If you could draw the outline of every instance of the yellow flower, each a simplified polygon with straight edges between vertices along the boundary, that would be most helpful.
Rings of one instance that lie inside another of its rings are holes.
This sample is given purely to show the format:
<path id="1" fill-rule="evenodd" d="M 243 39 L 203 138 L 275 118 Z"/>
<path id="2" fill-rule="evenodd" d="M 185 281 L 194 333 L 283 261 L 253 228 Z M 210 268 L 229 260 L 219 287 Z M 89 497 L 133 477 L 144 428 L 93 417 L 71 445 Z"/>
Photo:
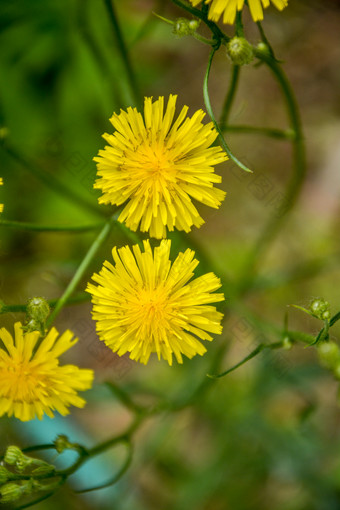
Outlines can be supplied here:
<path id="1" fill-rule="evenodd" d="M 213 21 L 217 22 L 223 14 L 223 23 L 234 24 L 237 11 L 241 11 L 244 5 L 244 0 L 206 0 L 206 4 L 211 4 L 209 8 L 208 18 Z M 282 10 L 288 5 L 288 0 L 247 0 L 252 17 L 255 22 L 263 19 L 263 8 L 269 7 L 271 1 L 277 9 Z M 197 6 L 203 0 L 190 0 L 193 6 Z"/>
<path id="2" fill-rule="evenodd" d="M 97 321 L 96 328 L 100 339 L 120 356 L 130 351 L 130 358 L 146 364 L 152 352 L 157 352 L 158 359 L 163 358 L 171 365 L 173 353 L 179 363 L 183 363 L 182 354 L 190 358 L 197 354 L 203 355 L 207 350 L 199 340 L 213 340 L 209 333 L 221 334 L 222 330 L 221 321 L 224 315 L 208 304 L 224 300 L 223 293 L 211 294 L 221 286 L 220 280 L 211 272 L 189 282 L 194 275 L 193 271 L 199 263 L 194 257 L 195 253 L 188 248 L 184 253 L 180 253 L 172 265 L 169 259 L 171 240 L 162 240 L 159 246 L 152 251 L 149 241 L 144 241 L 144 253 L 137 244 L 132 247 L 126 246 L 119 249 L 114 248 L 112 252 L 115 266 L 106 260 L 99 274 L 94 274 L 92 278 L 98 285 L 88 284 L 87 291 L 92 294 L 93 312 L 93 319 Z"/>
<path id="3" fill-rule="evenodd" d="M 73 365 L 60 366 L 58 357 L 76 343 L 78 339 L 72 340 L 74 334 L 69 330 L 62 334 L 58 340 L 58 331 L 54 328 L 49 331 L 46 337 L 39 342 L 39 331 L 24 333 L 20 321 L 14 324 L 15 336 L 15 341 L 5 328 L 0 328 L 0 339 L 3 345 L 0 349 L 0 416 L 7 414 L 26 422 L 37 417 L 41 419 L 45 413 L 52 418 L 54 409 L 64 416 L 69 413 L 67 406 L 83 407 L 86 401 L 78 396 L 77 391 L 90 389 L 93 379 L 93 371 L 79 368 Z"/>
<path id="4" fill-rule="evenodd" d="M 116 131 L 112 134 L 103 134 L 104 139 L 109 143 L 96 159 L 99 178 L 93 187 L 101 189 L 103 194 L 99 199 L 99 203 L 120 205 L 127 202 L 118 219 L 135 232 L 140 224 L 141 231 L 150 233 L 152 237 L 161 238 L 166 236 L 166 226 L 170 232 L 175 228 L 189 232 L 192 226 L 200 227 L 204 222 L 192 202 L 192 198 L 214 208 L 218 208 L 225 196 L 225 192 L 214 187 L 214 183 L 220 183 L 222 178 L 214 173 L 214 165 L 229 159 L 220 147 L 210 147 L 218 135 L 212 123 L 202 124 L 205 113 L 200 109 L 190 118 L 186 116 L 189 107 L 184 106 L 174 122 L 177 95 L 170 95 L 166 109 L 164 114 L 164 96 L 153 102 L 151 97 L 145 98 L 144 107 L 144 117 L 133 107 L 114 115 L 110 120 Z"/>
<path id="5" fill-rule="evenodd" d="M 0 214 L 3 210 L 3 206 L 4 208 L 3 204 L 0 203 Z M 3 185 L 3 180 L 4 179 L 0 178 L 0 186 Z"/>

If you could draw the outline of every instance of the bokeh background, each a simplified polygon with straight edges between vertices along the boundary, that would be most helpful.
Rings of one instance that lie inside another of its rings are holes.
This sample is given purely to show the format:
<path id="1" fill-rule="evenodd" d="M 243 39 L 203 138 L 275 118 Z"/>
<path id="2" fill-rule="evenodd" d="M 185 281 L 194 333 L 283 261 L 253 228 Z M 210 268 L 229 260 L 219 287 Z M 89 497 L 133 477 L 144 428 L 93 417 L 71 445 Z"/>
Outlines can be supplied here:
<path id="1" fill-rule="evenodd" d="M 292 0 L 282 13 L 273 8 L 267 9 L 263 26 L 294 87 L 301 110 L 308 156 L 308 172 L 299 201 L 260 260 L 257 279 L 246 291 L 239 291 L 248 255 L 268 218 L 275 213 L 292 170 L 290 142 L 249 135 L 228 133 L 226 137 L 235 154 L 255 172 L 247 175 L 229 161 L 219 167 L 227 197 L 219 211 L 204 209 L 205 225 L 184 239 L 174 236 L 174 252 L 191 244 L 200 254 L 202 271 L 212 270 L 221 278 L 228 305 L 224 333 L 211 344 L 205 357 L 185 361 L 183 365 L 170 367 L 153 359 L 146 367 L 112 354 L 97 340 L 88 302 L 66 308 L 55 322 L 60 331 L 70 327 L 80 338 L 79 344 L 64 359 L 96 370 L 96 383 L 83 410 L 73 410 L 70 417 L 24 423 L 3 417 L 0 421 L 0 450 L 13 443 L 22 447 L 52 441 L 59 432 L 90 446 L 126 428 L 132 415 L 102 384 L 109 379 L 125 388 L 137 401 L 153 404 L 187 396 L 204 380 L 212 358 L 223 343 L 229 345 L 221 366 L 232 366 L 261 341 L 278 340 L 270 325 L 282 328 L 288 312 L 290 328 L 316 335 L 322 324 L 288 305 L 306 306 L 314 296 L 327 298 L 334 313 L 339 311 L 340 88 L 340 3 L 335 0 Z M 42 509 L 160 510 L 336 510 L 340 508 L 340 418 L 337 381 L 319 365 L 315 351 L 301 346 L 286 352 L 265 352 L 232 374 L 211 384 L 191 405 L 175 413 L 166 411 L 147 421 L 136 434 L 133 463 L 123 479 L 111 489 L 77 496 L 74 491 L 109 479 L 122 460 L 124 452 L 118 448 L 84 466 L 54 497 L 38 505 Z M 92 190 L 96 169 L 92 159 L 104 144 L 100 134 L 111 129 L 108 120 L 113 111 L 135 104 L 119 54 L 105 3 L 99 0 L 15 0 L 2 0 L 0 7 L 0 158 L 4 186 L 0 188 L 0 203 L 6 204 L 2 218 L 48 225 L 85 225 L 97 222 L 112 211 L 97 205 L 98 192 Z M 154 17 L 152 11 L 171 19 L 186 15 L 168 0 L 115 0 L 115 5 L 142 96 L 178 94 L 178 106 L 188 104 L 191 113 L 204 106 L 201 88 L 210 48 L 191 37 L 175 38 L 169 25 Z M 58 299 L 97 233 L 38 233 L 0 227 L 0 299 L 7 304 L 24 304 L 32 295 Z M 240 84 L 230 118 L 231 123 L 287 128 L 287 118 L 280 91 L 266 67 L 250 65 L 242 69 Z M 221 110 L 232 68 L 223 48 L 216 55 L 210 79 L 212 106 L 217 113 Z M 115 228 L 107 242 L 97 255 L 78 291 L 83 291 L 92 273 L 98 270 L 114 245 L 121 246 L 129 241 Z M 56 186 L 42 181 L 41 173 L 68 187 L 83 203 L 65 196 Z M 0 325 L 12 329 L 15 320 L 25 320 L 24 313 L 0 314 Z M 244 18 L 247 37 L 253 44 L 259 41 L 258 31 L 246 12 Z M 340 328 L 333 327 L 334 339 Z"/>

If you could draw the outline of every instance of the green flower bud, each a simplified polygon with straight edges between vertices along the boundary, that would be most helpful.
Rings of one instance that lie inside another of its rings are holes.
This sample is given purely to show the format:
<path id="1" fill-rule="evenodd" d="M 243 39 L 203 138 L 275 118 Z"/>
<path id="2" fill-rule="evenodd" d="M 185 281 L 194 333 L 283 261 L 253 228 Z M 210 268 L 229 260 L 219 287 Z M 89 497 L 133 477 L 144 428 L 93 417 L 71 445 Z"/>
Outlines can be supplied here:
<path id="1" fill-rule="evenodd" d="M 22 329 L 26 332 L 31 332 L 38 331 L 42 333 L 42 324 L 38 321 L 34 319 L 31 319 L 27 324 L 22 327 Z"/>
<path id="2" fill-rule="evenodd" d="M 340 365 L 340 350 L 338 344 L 332 341 L 325 341 L 317 344 L 317 349 L 319 358 L 321 363 L 324 367 L 329 369 L 334 370 Z"/>
<path id="3" fill-rule="evenodd" d="M 24 495 L 29 495 L 32 491 L 33 485 L 31 479 L 20 484 L 15 483 L 11 482 L 4 485 L 0 488 L 0 499 L 1 503 L 10 503 L 18 500 Z"/>
<path id="4" fill-rule="evenodd" d="M 311 311 L 313 315 L 322 320 L 326 320 L 326 319 L 330 318 L 330 312 L 329 308 L 330 308 L 329 302 L 326 301 L 320 298 L 316 299 L 314 299 L 310 304 L 310 311 Z"/>
<path id="5" fill-rule="evenodd" d="M 270 49 L 267 44 L 266 44 L 263 42 L 259 42 L 256 47 L 256 51 L 263 54 L 263 55 L 270 56 L 271 54 Z"/>
<path id="6" fill-rule="evenodd" d="M 48 303 L 44 298 L 40 297 L 33 297 L 28 301 L 27 306 L 27 314 L 29 318 L 39 322 L 44 323 L 50 313 L 50 307 Z"/>
<path id="7" fill-rule="evenodd" d="M 248 42 L 245 38 L 236 36 L 229 41 L 227 45 L 227 53 L 234 65 L 240 66 L 249 64 L 254 58 L 254 53 L 252 45 Z"/>
<path id="8" fill-rule="evenodd" d="M 0 467 L 0 485 L 4 484 L 9 478 L 11 474 L 5 467 L 1 466 Z"/>
<path id="9" fill-rule="evenodd" d="M 337 364 L 333 370 L 334 375 L 336 379 L 340 379 L 340 363 L 338 364 Z"/>
<path id="10" fill-rule="evenodd" d="M 20 472 L 24 471 L 28 467 L 35 463 L 40 462 L 38 460 L 25 455 L 18 447 L 14 446 L 9 446 L 6 451 L 4 458 L 4 460 L 7 464 L 15 466 L 16 470 Z"/>
<path id="11" fill-rule="evenodd" d="M 65 435 L 58 435 L 54 442 L 55 448 L 59 454 L 63 452 L 64 450 L 69 449 L 73 449 L 74 447 L 74 445 L 73 444 L 69 442 L 68 437 Z"/>
<path id="12" fill-rule="evenodd" d="M 6 503 L 13 502 L 19 499 L 22 495 L 22 489 L 20 485 L 13 483 L 9 483 L 0 487 L 0 496 L 1 496 L 0 500 L 2 503 Z"/>
<path id="13" fill-rule="evenodd" d="M 4 458 L 5 463 L 9 464 L 10 465 L 16 465 L 18 461 L 20 461 L 23 455 L 22 451 L 16 446 L 13 445 L 8 447 L 5 453 Z"/>
<path id="14" fill-rule="evenodd" d="M 200 24 L 200 21 L 194 19 L 190 20 L 185 18 L 179 18 L 174 22 L 173 29 L 173 33 L 178 36 L 180 37 L 189 35 L 193 35 L 197 30 Z"/>
<path id="15" fill-rule="evenodd" d="M 293 344 L 290 339 L 289 337 L 285 337 L 282 342 L 282 345 L 283 349 L 288 350 L 290 350 L 292 348 Z"/>

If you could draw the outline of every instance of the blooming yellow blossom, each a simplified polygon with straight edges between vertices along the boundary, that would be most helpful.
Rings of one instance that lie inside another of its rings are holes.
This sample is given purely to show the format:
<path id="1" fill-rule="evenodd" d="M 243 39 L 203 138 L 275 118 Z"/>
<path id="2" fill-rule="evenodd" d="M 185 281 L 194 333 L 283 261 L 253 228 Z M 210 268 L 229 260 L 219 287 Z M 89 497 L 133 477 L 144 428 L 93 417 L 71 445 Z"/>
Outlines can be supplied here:
<path id="1" fill-rule="evenodd" d="M 76 343 L 78 339 L 73 339 L 73 333 L 69 330 L 63 333 L 58 340 L 58 331 L 54 327 L 49 331 L 46 337 L 39 343 L 39 331 L 24 333 L 20 321 L 14 324 L 15 340 L 5 328 L 0 328 L 0 339 L 3 345 L 0 349 L 0 416 L 7 414 L 23 421 L 27 421 L 37 417 L 41 419 L 45 413 L 52 418 L 54 409 L 64 416 L 69 413 L 67 407 L 71 405 L 82 408 L 85 404 L 85 400 L 77 395 L 77 391 L 90 389 L 93 379 L 93 370 L 81 369 L 73 365 L 60 366 L 58 357 Z"/>
<path id="2" fill-rule="evenodd" d="M 106 260 L 99 274 L 94 274 L 92 278 L 99 285 L 88 284 L 87 291 L 92 294 L 93 312 L 93 319 L 97 321 L 96 328 L 100 339 L 115 352 L 121 355 L 130 352 L 130 358 L 146 364 L 152 352 L 157 352 L 158 359 L 163 358 L 171 365 L 173 353 L 179 363 L 182 363 L 182 354 L 190 358 L 197 354 L 202 355 L 207 351 L 200 340 L 213 340 L 209 333 L 221 334 L 222 330 L 221 321 L 224 315 L 208 304 L 225 300 L 222 293 L 211 294 L 221 286 L 220 280 L 211 272 L 189 282 L 194 274 L 194 269 L 199 263 L 194 257 L 195 253 L 188 248 L 184 253 L 180 253 L 172 265 L 169 259 L 171 240 L 162 240 L 159 246 L 152 251 L 149 241 L 144 241 L 144 253 L 137 244 L 132 247 L 126 246 L 119 249 L 114 248 L 112 252 L 115 266 Z"/>
<path id="3" fill-rule="evenodd" d="M 0 203 L 0 214 L 3 210 L 3 206 L 4 208 L 3 204 Z M 0 186 L 3 185 L 3 180 L 4 179 L 0 178 Z"/>
<path id="4" fill-rule="evenodd" d="M 102 190 L 102 195 L 99 199 L 99 203 L 119 205 L 126 203 L 118 219 L 135 232 L 140 225 L 141 231 L 150 233 L 152 237 L 161 238 L 166 236 L 166 226 L 171 232 L 175 228 L 189 232 L 192 226 L 200 227 L 204 222 L 193 203 L 192 198 L 213 208 L 218 208 L 225 196 L 225 192 L 215 187 L 213 183 L 220 183 L 222 178 L 214 173 L 214 166 L 228 159 L 220 147 L 210 147 L 217 137 L 217 133 L 212 123 L 202 124 L 205 113 L 199 109 L 191 118 L 187 117 L 188 106 L 184 106 L 174 122 L 177 95 L 170 95 L 167 106 L 164 113 L 164 96 L 153 102 L 151 96 L 144 99 L 144 117 L 133 107 L 114 115 L 110 120 L 116 131 L 112 134 L 102 135 L 108 144 L 96 159 L 99 178 L 93 186 Z"/>
<path id="5" fill-rule="evenodd" d="M 244 0 L 206 0 L 206 4 L 210 4 L 208 15 L 208 18 L 213 21 L 217 22 L 223 14 L 223 22 L 229 24 L 233 24 L 236 16 L 236 12 L 242 10 L 244 5 Z M 269 7 L 271 1 L 277 9 L 282 10 L 288 5 L 288 0 L 248 0 L 249 9 L 252 17 L 255 22 L 263 19 L 263 8 Z M 203 0 L 190 0 L 193 6 L 197 6 Z"/>

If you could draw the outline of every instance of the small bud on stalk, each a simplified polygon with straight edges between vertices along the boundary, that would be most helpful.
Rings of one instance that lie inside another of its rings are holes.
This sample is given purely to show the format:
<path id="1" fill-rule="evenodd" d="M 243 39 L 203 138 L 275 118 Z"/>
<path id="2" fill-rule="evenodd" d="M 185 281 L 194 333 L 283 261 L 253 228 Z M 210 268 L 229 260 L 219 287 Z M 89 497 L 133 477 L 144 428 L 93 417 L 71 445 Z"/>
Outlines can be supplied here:
<path id="1" fill-rule="evenodd" d="M 243 37 L 234 37 L 228 42 L 227 47 L 227 53 L 234 65 L 240 66 L 249 64 L 254 58 L 254 53 L 252 45 Z"/>

